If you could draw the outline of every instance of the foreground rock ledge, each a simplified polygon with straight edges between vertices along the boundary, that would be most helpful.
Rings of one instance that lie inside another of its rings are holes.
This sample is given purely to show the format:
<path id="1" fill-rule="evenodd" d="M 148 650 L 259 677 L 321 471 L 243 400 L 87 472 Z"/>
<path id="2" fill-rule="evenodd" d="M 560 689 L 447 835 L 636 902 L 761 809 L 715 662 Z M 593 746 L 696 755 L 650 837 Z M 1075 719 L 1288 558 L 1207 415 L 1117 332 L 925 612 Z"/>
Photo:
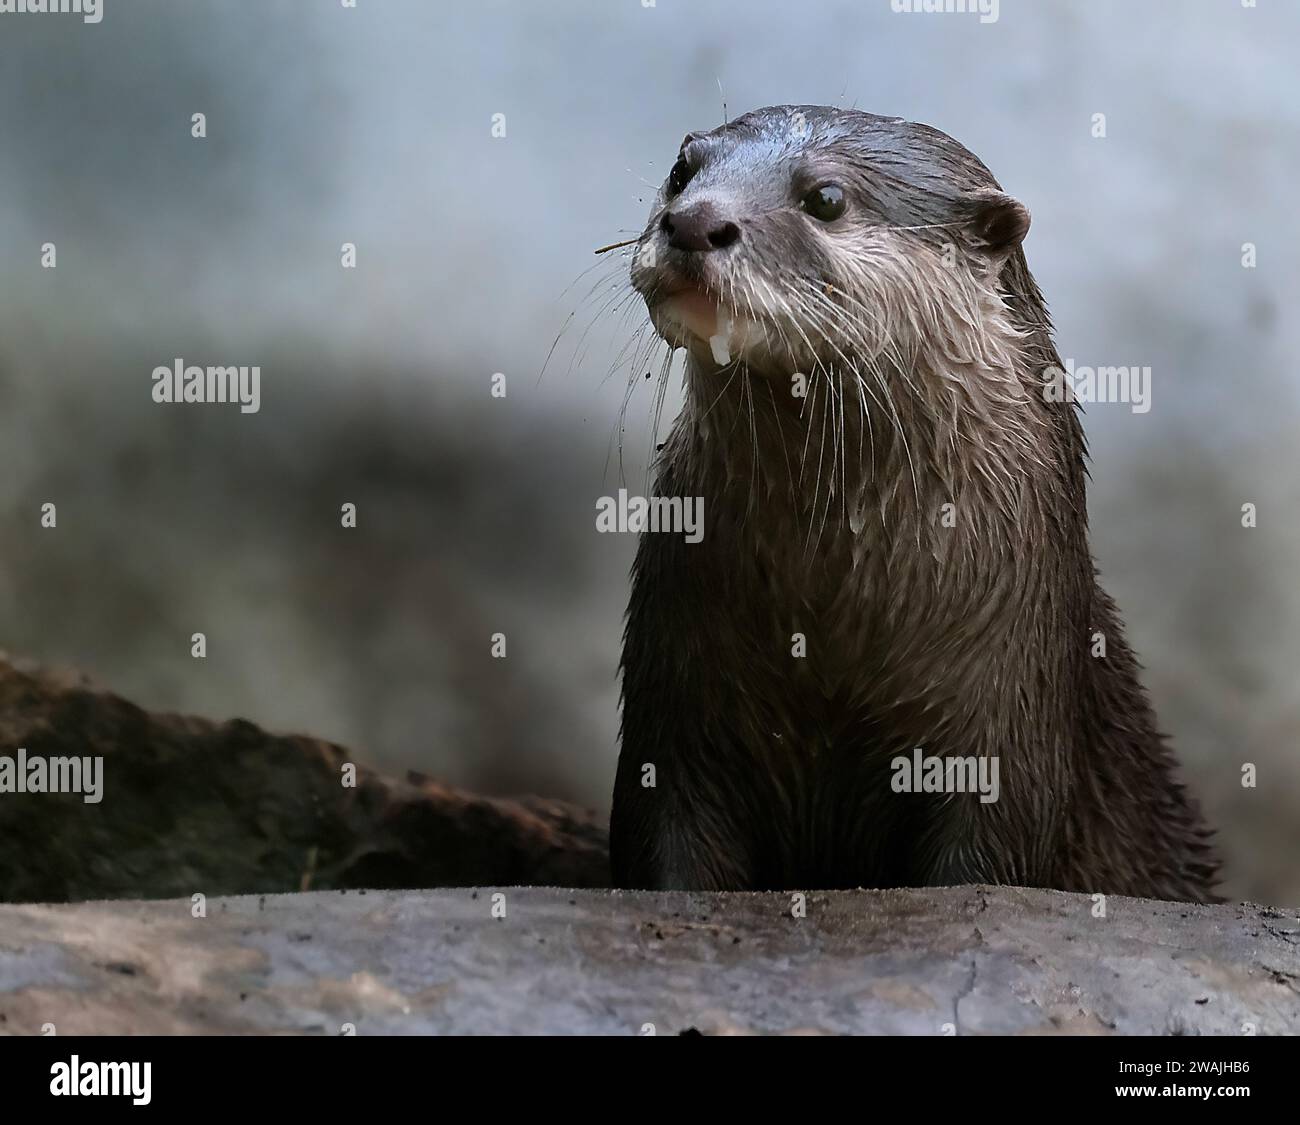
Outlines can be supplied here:
<path id="1" fill-rule="evenodd" d="M 1095 919 L 1087 896 L 1004 887 L 810 893 L 806 919 L 791 918 L 788 895 L 653 893 L 523 888 L 293 894 L 208 900 L 206 919 L 191 918 L 189 900 L 0 906 L 0 1030 L 24 1035 L 52 1022 L 59 1033 L 334 1033 L 351 1023 L 358 1033 L 573 1033 L 633 1035 L 652 1023 L 657 1033 L 945 1033 L 1073 1033 L 1195 1034 L 1294 1033 L 1300 1029 L 1300 921 L 1276 909 L 1242 905 L 1205 907 L 1112 897 L 1106 919 Z M 490 916 L 497 891 L 505 895 L 506 918 Z"/>

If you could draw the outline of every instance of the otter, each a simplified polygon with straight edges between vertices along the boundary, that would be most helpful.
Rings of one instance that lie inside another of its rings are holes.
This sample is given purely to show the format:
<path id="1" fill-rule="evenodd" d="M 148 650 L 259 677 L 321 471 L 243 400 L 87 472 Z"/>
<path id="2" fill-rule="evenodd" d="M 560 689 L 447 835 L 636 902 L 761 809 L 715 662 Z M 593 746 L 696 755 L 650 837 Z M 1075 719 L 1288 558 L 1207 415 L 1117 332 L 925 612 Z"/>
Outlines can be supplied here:
<path id="1" fill-rule="evenodd" d="M 926 124 L 829 107 L 778 105 L 687 136 L 632 251 L 631 280 L 662 340 L 685 351 L 684 404 L 655 460 L 656 495 L 702 499 L 706 531 L 700 543 L 662 532 L 642 534 L 635 559 L 623 646 L 621 745 L 610 824 L 613 883 L 626 888 L 716 890 L 883 887 L 986 883 L 1212 902 L 1218 867 L 1207 828 L 1152 713 L 1115 604 L 1100 586 L 1087 535 L 1085 444 L 1076 402 L 1045 392 L 1045 373 L 1060 368 L 1047 309 L 1021 249 L 1031 215 L 962 144 Z M 960 788 L 956 763 L 998 766 L 996 800 Z M 899 770 L 919 752 L 941 761 L 941 786 L 898 784 Z"/>

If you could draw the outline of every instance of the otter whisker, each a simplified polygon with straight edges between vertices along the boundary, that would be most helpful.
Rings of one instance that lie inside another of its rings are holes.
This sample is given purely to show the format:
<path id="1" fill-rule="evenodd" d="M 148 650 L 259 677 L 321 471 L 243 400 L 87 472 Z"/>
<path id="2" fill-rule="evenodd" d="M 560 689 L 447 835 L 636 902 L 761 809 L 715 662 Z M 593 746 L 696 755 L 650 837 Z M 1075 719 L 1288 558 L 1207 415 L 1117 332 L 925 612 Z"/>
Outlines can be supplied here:
<path id="1" fill-rule="evenodd" d="M 618 300 L 627 294 L 626 281 L 609 286 L 609 291 L 587 324 L 574 347 L 574 353 L 570 360 L 567 374 L 571 374 L 575 365 L 580 363 L 586 352 L 586 344 L 594 327 Z"/>
<path id="2" fill-rule="evenodd" d="M 606 276 L 597 278 L 592 287 L 573 310 L 569 312 L 552 342 L 538 376 L 536 385 L 540 386 L 542 379 L 561 340 L 569 329 L 578 313 L 599 288 L 610 284 L 617 277 L 617 288 L 635 291 L 631 286 L 621 266 L 616 261 L 598 263 L 585 269 L 566 287 L 561 296 L 573 289 L 579 282 L 594 270 L 604 267 L 608 271 Z M 574 365 L 572 356 L 567 374 L 571 374 Z"/>
<path id="3" fill-rule="evenodd" d="M 616 445 L 618 453 L 619 473 L 620 484 L 625 480 L 625 475 L 623 457 L 623 434 L 625 426 L 627 408 L 634 393 L 637 382 L 636 370 L 634 367 L 629 373 L 627 382 L 615 425 L 615 429 L 611 436 L 607 453 L 604 477 L 608 478 L 609 463 Z"/>
<path id="4" fill-rule="evenodd" d="M 746 521 L 755 508 L 757 493 L 758 471 L 758 443 L 753 396 L 753 380 L 747 378 L 741 383 L 748 408 L 750 427 L 751 457 L 751 465 L 750 488 L 745 519 Z"/>
<path id="5" fill-rule="evenodd" d="M 784 459 L 787 469 L 788 484 L 792 501 L 795 496 L 795 489 L 792 464 L 789 457 L 788 449 L 786 445 L 783 424 L 781 420 L 781 412 L 778 408 L 771 380 L 764 380 L 772 406 L 772 413 L 775 421 Z"/>
<path id="6" fill-rule="evenodd" d="M 730 370 L 731 374 L 727 381 L 709 406 L 702 414 L 698 421 L 702 422 L 707 419 L 716 405 L 727 392 L 739 371 L 743 369 L 739 355 L 727 365 L 719 369 L 719 373 Z"/>
<path id="7" fill-rule="evenodd" d="M 817 385 L 816 375 L 817 371 L 815 364 L 813 370 L 809 373 L 803 402 L 800 408 L 800 422 L 807 422 L 804 426 L 805 438 L 804 446 L 800 461 L 800 472 L 798 484 L 802 485 L 804 480 L 812 432 L 812 422 L 815 415 L 815 405 Z"/>
<path id="8" fill-rule="evenodd" d="M 824 458 L 827 422 L 828 413 L 831 408 L 831 398 L 832 386 L 829 372 L 824 372 L 822 378 L 827 387 L 826 402 L 821 413 L 821 435 L 818 449 L 817 476 L 814 484 L 813 499 L 813 507 L 810 513 L 810 520 L 808 537 L 805 541 L 806 548 L 811 536 L 820 489 Z M 831 487 L 828 480 L 828 506 L 831 496 Z"/>
<path id="9" fill-rule="evenodd" d="M 887 410 L 904 450 L 912 483 L 914 499 L 919 506 L 920 498 L 919 487 L 909 441 L 900 415 L 894 403 L 888 380 L 883 376 L 874 360 L 866 360 L 867 369 L 875 379 L 888 405 Z M 818 290 L 811 290 L 806 294 L 821 301 L 825 312 L 847 321 L 847 315 Z M 846 365 L 853 366 L 837 345 L 835 350 L 845 359 Z M 834 334 L 826 331 L 828 338 Z"/>
<path id="10" fill-rule="evenodd" d="M 749 413 L 751 452 L 750 490 L 747 505 L 745 521 L 754 509 L 757 496 L 758 470 L 758 437 L 753 394 L 752 379 L 746 378 L 741 385 Z M 749 294 L 750 286 L 746 285 L 741 291 L 749 308 L 751 320 L 757 320 Z M 730 300 L 739 316 L 738 302 L 736 300 L 736 285 L 733 278 L 730 287 L 731 295 Z"/>
<path id="11" fill-rule="evenodd" d="M 652 491 L 652 469 L 656 466 L 658 459 L 658 440 L 664 402 L 670 379 L 673 360 L 672 349 L 667 349 L 661 364 L 655 392 L 653 416 L 650 438 L 651 446 L 646 464 L 646 494 L 650 495 Z"/>
<path id="12" fill-rule="evenodd" d="M 827 409 L 823 416 L 823 435 L 828 420 L 831 428 L 832 441 L 831 460 L 827 477 L 827 496 L 816 540 L 812 546 L 812 554 L 816 554 L 817 550 L 824 535 L 835 493 L 834 480 L 834 471 L 836 463 L 837 424 L 835 410 L 836 388 L 829 372 L 826 376 L 827 388 Z"/>

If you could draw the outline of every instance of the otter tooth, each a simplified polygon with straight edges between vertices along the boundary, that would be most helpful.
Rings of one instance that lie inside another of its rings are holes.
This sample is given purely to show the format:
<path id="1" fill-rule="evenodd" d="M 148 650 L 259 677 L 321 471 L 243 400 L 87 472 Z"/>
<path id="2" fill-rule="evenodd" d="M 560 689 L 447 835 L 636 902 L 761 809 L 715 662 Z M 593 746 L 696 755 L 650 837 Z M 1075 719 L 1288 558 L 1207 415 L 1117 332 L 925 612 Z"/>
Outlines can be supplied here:
<path id="1" fill-rule="evenodd" d="M 733 314 L 726 310 L 719 308 L 716 317 L 716 333 L 708 339 L 714 361 L 721 366 L 726 366 L 731 361 L 730 348 L 730 342 L 735 330 L 735 318 Z"/>

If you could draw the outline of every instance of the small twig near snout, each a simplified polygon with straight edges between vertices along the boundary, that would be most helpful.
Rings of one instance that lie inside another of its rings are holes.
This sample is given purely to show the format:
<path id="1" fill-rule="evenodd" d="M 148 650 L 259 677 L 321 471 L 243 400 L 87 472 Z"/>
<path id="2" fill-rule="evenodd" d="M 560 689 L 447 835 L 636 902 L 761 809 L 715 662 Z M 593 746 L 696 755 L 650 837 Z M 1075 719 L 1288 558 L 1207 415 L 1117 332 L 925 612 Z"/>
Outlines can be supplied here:
<path id="1" fill-rule="evenodd" d="M 638 237 L 624 241 L 618 242 L 604 246 L 595 250 L 594 253 L 598 255 L 607 252 L 611 250 L 636 244 L 641 240 Z"/>

